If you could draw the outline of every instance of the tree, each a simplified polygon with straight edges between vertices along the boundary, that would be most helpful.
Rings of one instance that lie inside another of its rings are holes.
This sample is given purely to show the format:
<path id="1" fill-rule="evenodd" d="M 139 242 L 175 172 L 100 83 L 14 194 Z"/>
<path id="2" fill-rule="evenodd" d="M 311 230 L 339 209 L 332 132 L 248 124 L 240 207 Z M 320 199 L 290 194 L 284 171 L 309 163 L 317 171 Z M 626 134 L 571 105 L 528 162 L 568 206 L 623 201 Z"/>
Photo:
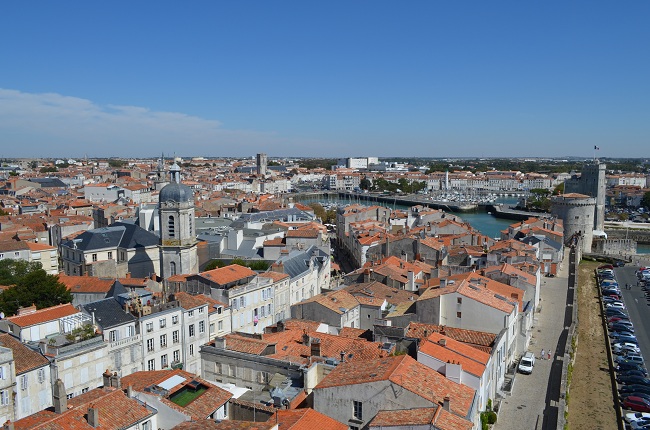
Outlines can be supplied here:
<path id="1" fill-rule="evenodd" d="M 37 309 L 41 309 L 72 301 L 72 295 L 65 285 L 61 283 L 56 275 L 48 275 L 39 263 L 8 259 L 0 261 L 0 284 L 11 286 L 0 295 L 0 310 L 7 315 L 14 315 L 20 307 L 35 305 Z"/>
<path id="2" fill-rule="evenodd" d="M 641 202 L 641 204 L 647 208 L 650 208 L 650 191 L 646 192 L 645 192 Z"/>
<path id="3" fill-rule="evenodd" d="M 206 271 L 212 270 L 218 268 L 225 267 L 225 263 L 221 260 L 213 260 L 206 264 L 206 265 L 203 270 Z"/>
<path id="4" fill-rule="evenodd" d="M 113 168 L 119 168 L 123 167 L 126 163 L 126 161 L 122 160 L 114 159 L 112 159 L 108 161 L 109 166 Z"/>
<path id="5" fill-rule="evenodd" d="M 555 195 L 559 195 L 564 194 L 564 182 L 559 183 L 554 189 L 552 194 Z"/>
<path id="6" fill-rule="evenodd" d="M 364 190 L 368 190 L 371 188 L 372 184 L 370 180 L 368 178 L 364 177 L 365 178 L 361 179 L 359 187 Z"/>

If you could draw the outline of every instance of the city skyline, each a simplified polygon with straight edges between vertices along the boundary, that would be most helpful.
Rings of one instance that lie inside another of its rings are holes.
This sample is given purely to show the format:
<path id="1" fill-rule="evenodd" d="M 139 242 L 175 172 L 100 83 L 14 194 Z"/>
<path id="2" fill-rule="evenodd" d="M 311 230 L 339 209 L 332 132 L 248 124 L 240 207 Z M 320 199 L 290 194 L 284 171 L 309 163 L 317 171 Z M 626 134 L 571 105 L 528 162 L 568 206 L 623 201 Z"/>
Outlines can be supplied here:
<path id="1" fill-rule="evenodd" d="M 644 157 L 650 128 L 648 57 L 643 54 L 650 32 L 644 21 L 650 11 L 648 2 L 634 1 L 621 6 L 597 2 L 522 4 L 515 2 L 449 4 L 415 1 L 405 6 L 386 2 L 307 4 L 299 2 L 267 3 L 194 2 L 191 7 L 171 2 L 128 4 L 43 3 L 36 8 L 17 3 L 5 5 L 0 22 L 4 59 L 0 80 L 0 157 L 140 157 L 161 152 L 189 156 L 244 157 L 263 151 L 271 157 L 450 157 Z"/>

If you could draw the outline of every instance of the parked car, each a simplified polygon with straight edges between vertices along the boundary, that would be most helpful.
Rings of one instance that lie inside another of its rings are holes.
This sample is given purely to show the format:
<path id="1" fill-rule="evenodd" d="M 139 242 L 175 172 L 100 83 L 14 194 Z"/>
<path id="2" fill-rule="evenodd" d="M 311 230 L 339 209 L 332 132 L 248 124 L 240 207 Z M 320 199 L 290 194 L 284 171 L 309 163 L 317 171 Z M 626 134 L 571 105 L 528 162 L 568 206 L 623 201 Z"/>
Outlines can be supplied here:
<path id="1" fill-rule="evenodd" d="M 617 382 L 620 378 L 622 382 L 625 375 L 626 376 L 626 372 L 634 371 L 638 371 L 644 374 L 643 376 L 647 376 L 647 371 L 644 365 L 639 364 L 635 363 L 616 363 L 616 369 L 615 367 L 616 374 L 616 378 Z M 631 382 L 634 383 L 643 383 L 641 382 Z M 630 373 L 628 376 L 632 376 Z"/>
<path id="2" fill-rule="evenodd" d="M 646 378 L 647 377 L 631 376 L 617 376 L 616 380 L 620 383 L 625 385 L 634 384 L 639 384 L 646 385 L 650 384 L 650 379 Z"/>
<path id="3" fill-rule="evenodd" d="M 650 402 L 646 400 L 639 397 L 631 396 L 626 398 L 623 402 L 623 406 L 624 408 L 642 412 L 650 412 Z"/>
<path id="4" fill-rule="evenodd" d="M 631 343 L 616 343 L 612 345 L 612 351 L 615 353 L 631 352 L 638 353 L 640 352 L 638 345 Z"/>
<path id="5" fill-rule="evenodd" d="M 609 325 L 609 330 L 612 331 L 618 331 L 616 332 L 627 331 L 633 333 L 635 332 L 634 328 L 631 325 L 616 323 Z"/>
<path id="6" fill-rule="evenodd" d="M 635 336 L 622 336 L 617 338 L 616 338 L 614 343 L 617 342 L 629 343 L 633 343 L 638 344 L 638 342 Z"/>
<path id="7" fill-rule="evenodd" d="M 645 363 L 643 357 L 636 355 L 638 356 L 626 356 L 622 358 L 615 362 L 619 365 L 625 363 L 634 364 L 645 365 Z"/>
<path id="8" fill-rule="evenodd" d="M 614 303 L 610 303 L 606 304 L 606 307 L 609 308 L 621 309 L 625 309 L 625 307 L 624 303 L 620 302 L 616 302 Z"/>
<path id="9" fill-rule="evenodd" d="M 620 387 L 619 392 L 620 395 L 623 396 L 623 394 L 629 395 L 629 393 L 637 392 L 641 392 L 645 393 L 650 394 L 650 386 L 648 386 L 640 384 L 628 384 L 630 385 L 625 385 Z"/>
<path id="10" fill-rule="evenodd" d="M 612 339 L 618 339 L 622 337 L 635 337 L 634 333 L 631 332 L 626 330 L 622 330 L 618 331 L 613 330 L 609 332 L 609 337 Z"/>
<path id="11" fill-rule="evenodd" d="M 526 352 L 520 361 L 518 368 L 519 372 L 525 374 L 531 374 L 535 363 L 535 358 L 534 353 L 530 352 Z"/>
<path id="12" fill-rule="evenodd" d="M 634 413 L 629 413 L 625 414 L 624 419 L 626 422 L 637 421 L 641 419 L 650 419 L 650 413 L 647 413 L 638 412 Z"/>
<path id="13" fill-rule="evenodd" d="M 648 401 L 650 401 L 650 394 L 643 393 L 639 392 L 635 393 L 632 393 L 628 395 L 622 397 L 623 400 L 628 397 L 633 396 L 642 398 Z"/>
<path id="14" fill-rule="evenodd" d="M 610 264 L 605 264 L 600 266 L 599 265 L 598 270 L 601 270 L 606 269 L 613 270 L 614 268 L 614 266 Z"/>
<path id="15" fill-rule="evenodd" d="M 625 317 L 619 317 L 613 316 L 608 318 L 608 323 L 619 321 L 629 321 L 629 319 Z"/>

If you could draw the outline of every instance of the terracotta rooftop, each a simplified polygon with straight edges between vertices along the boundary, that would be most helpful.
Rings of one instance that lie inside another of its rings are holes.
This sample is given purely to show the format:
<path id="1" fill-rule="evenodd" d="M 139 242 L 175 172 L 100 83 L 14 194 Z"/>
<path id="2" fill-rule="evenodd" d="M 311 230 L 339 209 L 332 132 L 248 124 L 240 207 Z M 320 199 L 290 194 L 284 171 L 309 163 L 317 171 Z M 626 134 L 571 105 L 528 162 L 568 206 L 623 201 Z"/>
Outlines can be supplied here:
<path id="1" fill-rule="evenodd" d="M 467 386 L 453 382 L 437 372 L 418 362 L 406 354 L 402 356 L 389 357 L 361 362 L 341 363 L 332 370 L 313 390 L 350 385 L 359 385 L 382 381 L 389 381 L 435 404 L 442 403 L 445 397 L 450 397 L 450 408 L 453 413 L 465 417 L 469 413 L 476 391 Z"/>
<path id="2" fill-rule="evenodd" d="M 135 399 L 128 398 L 123 391 L 113 388 L 96 388 L 88 392 L 72 398 L 68 402 L 68 410 L 56 415 L 52 410 L 48 409 L 14 422 L 14 430 L 86 430 L 97 429 L 104 430 L 124 428 L 131 428 L 155 413 Z M 88 410 L 91 406 L 98 410 L 99 426 L 94 427 L 89 424 L 87 418 Z"/>
<path id="3" fill-rule="evenodd" d="M 15 371 L 16 375 L 19 375 L 34 369 L 48 365 L 50 361 L 38 352 L 28 347 L 17 339 L 8 334 L 0 334 L 0 346 L 8 348 L 12 350 L 15 363 Z"/>
<path id="4" fill-rule="evenodd" d="M 114 283 L 113 279 L 102 278 L 87 276 L 71 276 L 60 274 L 58 276 L 59 281 L 65 285 L 71 293 L 108 293 Z"/>
<path id="5" fill-rule="evenodd" d="M 490 357 L 489 354 L 455 340 L 447 336 L 436 333 L 432 333 L 426 341 L 420 344 L 419 351 L 445 363 L 455 363 L 461 365 L 463 370 L 479 378 L 482 377 Z"/>
<path id="6" fill-rule="evenodd" d="M 198 275 L 210 281 L 223 285 L 235 282 L 250 277 L 256 276 L 258 274 L 249 268 L 234 264 L 200 273 Z"/>
<path id="7" fill-rule="evenodd" d="M 231 398 L 232 394 L 200 378 L 193 374 L 179 369 L 174 370 L 146 371 L 136 372 L 122 378 L 122 387 L 132 386 L 134 390 L 142 392 L 148 387 L 161 384 L 173 376 L 178 376 L 186 380 L 169 389 L 167 397 L 162 397 L 161 401 L 171 408 L 183 413 L 190 415 L 193 420 L 204 420 Z M 184 407 L 178 406 L 167 398 L 189 383 L 196 381 L 208 389 L 205 392 Z"/>
<path id="8" fill-rule="evenodd" d="M 281 430 L 313 430 L 317 429 L 338 430 L 347 430 L 348 426 L 310 408 L 303 409 L 283 410 L 278 410 L 275 415 L 269 419 L 269 422 L 277 422 Z"/>
<path id="9" fill-rule="evenodd" d="M 430 324 L 411 322 L 408 327 L 405 336 L 409 338 L 418 338 L 423 341 L 429 337 L 433 333 L 441 333 L 453 339 L 478 349 L 489 354 L 491 351 L 497 335 L 492 333 L 471 330 Z"/>
<path id="10" fill-rule="evenodd" d="M 451 413 L 443 408 L 443 406 L 436 406 L 438 407 L 395 410 L 391 411 L 379 411 L 369 424 L 368 427 L 371 429 L 379 428 L 388 430 L 393 427 L 402 428 L 413 426 L 422 426 L 426 428 L 433 428 L 441 430 L 470 430 L 474 427 L 472 422 Z"/>
<path id="11" fill-rule="evenodd" d="M 38 324 L 44 323 L 50 321 L 57 320 L 64 317 L 80 313 L 80 311 L 70 304 L 64 304 L 38 310 L 32 313 L 24 315 L 8 317 L 7 320 L 20 327 L 27 327 Z"/>

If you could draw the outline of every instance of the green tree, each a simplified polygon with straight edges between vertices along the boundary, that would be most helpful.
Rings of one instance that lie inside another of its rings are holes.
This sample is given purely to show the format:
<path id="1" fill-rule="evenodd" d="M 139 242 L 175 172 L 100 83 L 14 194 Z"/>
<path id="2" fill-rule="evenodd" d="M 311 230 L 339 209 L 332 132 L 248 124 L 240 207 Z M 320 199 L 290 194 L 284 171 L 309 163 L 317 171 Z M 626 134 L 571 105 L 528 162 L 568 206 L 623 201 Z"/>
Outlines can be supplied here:
<path id="1" fill-rule="evenodd" d="M 218 268 L 220 268 L 225 266 L 225 263 L 221 260 L 213 260 L 206 264 L 206 265 L 203 270 L 206 271 L 212 270 Z"/>
<path id="2" fill-rule="evenodd" d="M 14 315 L 20 307 L 26 307 L 34 304 L 39 309 L 72 302 L 72 295 L 65 285 L 61 283 L 56 275 L 48 275 L 39 263 L 8 259 L 0 261 L 0 284 L 11 286 L 0 295 L 0 310 L 7 315 Z"/>
<path id="3" fill-rule="evenodd" d="M 47 173 L 58 172 L 58 169 L 54 166 L 45 166 L 47 167 L 43 167 L 40 169 L 40 173 Z"/>
<path id="4" fill-rule="evenodd" d="M 648 208 L 650 208 L 650 190 L 649 192 L 645 192 L 641 202 L 642 205 Z"/>
<path id="5" fill-rule="evenodd" d="M 310 203 L 308 206 L 313 209 L 314 213 L 316 217 L 322 220 L 322 222 L 325 222 L 326 214 L 327 216 L 326 211 L 322 205 L 318 203 L 314 202 L 315 203 Z"/>
<path id="6" fill-rule="evenodd" d="M 359 187 L 364 190 L 368 190 L 371 188 L 372 184 L 370 180 L 368 178 L 364 177 L 360 182 L 360 186 Z"/>
<path id="7" fill-rule="evenodd" d="M 123 167 L 126 163 L 126 161 L 117 159 L 112 159 L 108 161 L 109 166 L 113 168 L 119 168 Z"/>
<path id="8" fill-rule="evenodd" d="M 554 189 L 552 194 L 555 195 L 560 195 L 564 193 L 564 182 L 559 183 Z"/>

